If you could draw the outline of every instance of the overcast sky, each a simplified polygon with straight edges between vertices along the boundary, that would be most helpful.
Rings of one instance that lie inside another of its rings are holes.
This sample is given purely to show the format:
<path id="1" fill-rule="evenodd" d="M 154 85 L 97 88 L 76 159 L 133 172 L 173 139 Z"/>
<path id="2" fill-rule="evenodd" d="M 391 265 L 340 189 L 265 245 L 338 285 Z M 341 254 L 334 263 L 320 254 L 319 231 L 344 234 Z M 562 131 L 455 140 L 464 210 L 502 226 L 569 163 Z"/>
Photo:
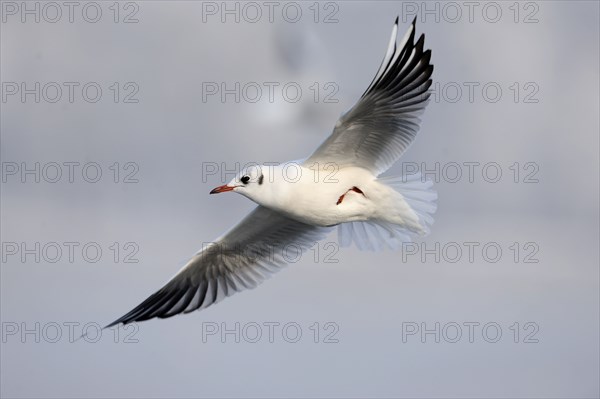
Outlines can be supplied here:
<path id="1" fill-rule="evenodd" d="M 1 393 L 3 397 L 595 397 L 599 395 L 598 149 L 599 145 L 599 4 L 589 1 L 444 3 L 400 2 L 251 3 L 141 1 L 134 3 L 77 3 L 71 8 L 61 3 L 2 2 L 1 55 L 2 264 L 1 269 Z M 282 162 L 306 157 L 330 132 L 340 114 L 353 105 L 371 81 L 384 55 L 395 15 L 399 15 L 401 35 L 417 13 L 417 33 L 425 33 L 434 66 L 434 93 L 415 142 L 389 175 L 425 168 L 440 195 L 433 234 L 402 251 L 373 253 L 337 247 L 335 233 L 257 289 L 238 294 L 207 310 L 165 320 L 151 320 L 126 330 L 105 330 L 97 342 L 69 342 L 69 324 L 79 336 L 83 326 L 103 325 L 119 317 L 159 288 L 194 252 L 232 226 L 255 205 L 239 195 L 208 196 L 209 190 L 231 179 L 233 171 L 250 162 Z"/>

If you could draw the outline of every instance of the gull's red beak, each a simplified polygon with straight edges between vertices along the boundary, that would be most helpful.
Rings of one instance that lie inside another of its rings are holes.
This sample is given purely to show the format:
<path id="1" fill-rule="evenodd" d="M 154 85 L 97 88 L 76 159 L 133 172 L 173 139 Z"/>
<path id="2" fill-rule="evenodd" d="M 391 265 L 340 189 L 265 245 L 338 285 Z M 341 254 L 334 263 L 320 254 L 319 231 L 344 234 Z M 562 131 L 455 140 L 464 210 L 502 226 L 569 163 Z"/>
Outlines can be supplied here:
<path id="1" fill-rule="evenodd" d="M 223 185 L 213 189 L 210 193 L 210 194 L 214 194 L 226 192 L 231 191 L 235 188 L 227 185 Z"/>

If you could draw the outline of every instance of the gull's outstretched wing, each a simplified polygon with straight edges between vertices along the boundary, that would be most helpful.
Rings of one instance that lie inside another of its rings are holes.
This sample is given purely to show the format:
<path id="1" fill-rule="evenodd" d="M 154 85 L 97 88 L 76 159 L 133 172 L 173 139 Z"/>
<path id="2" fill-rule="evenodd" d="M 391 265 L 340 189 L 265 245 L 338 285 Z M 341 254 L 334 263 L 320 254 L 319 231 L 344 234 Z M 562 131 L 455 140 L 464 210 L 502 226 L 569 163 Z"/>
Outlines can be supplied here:
<path id="1" fill-rule="evenodd" d="M 286 259 L 297 259 L 299 249 L 305 251 L 326 235 L 330 229 L 312 226 L 292 220 L 281 214 L 259 205 L 244 219 L 222 237 L 199 252 L 164 286 L 128 313 L 106 327 L 146 320 L 157 317 L 165 318 L 207 307 L 236 292 L 252 288 L 286 265 Z"/>
<path id="2" fill-rule="evenodd" d="M 433 67 L 430 63 L 431 50 L 424 51 L 424 34 L 414 43 L 416 17 L 400 44 L 397 46 L 398 19 L 396 19 L 387 52 L 375 77 L 356 105 L 339 119 L 332 133 L 304 163 L 312 165 L 316 162 L 335 162 L 339 167 L 348 166 L 359 166 L 369 170 L 377 175 L 385 171 L 396 161 L 412 142 L 418 131 L 420 121 L 419 117 L 428 102 Z"/>

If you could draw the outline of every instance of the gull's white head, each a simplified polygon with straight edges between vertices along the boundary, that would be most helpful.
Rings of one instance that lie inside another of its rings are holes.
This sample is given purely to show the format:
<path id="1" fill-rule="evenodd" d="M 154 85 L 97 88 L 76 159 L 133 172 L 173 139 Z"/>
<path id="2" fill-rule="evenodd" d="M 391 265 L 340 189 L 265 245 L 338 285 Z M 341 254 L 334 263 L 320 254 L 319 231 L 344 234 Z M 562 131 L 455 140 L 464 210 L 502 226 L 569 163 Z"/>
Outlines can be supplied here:
<path id="1" fill-rule="evenodd" d="M 210 194 L 215 194 L 230 191 L 236 192 L 243 195 L 256 202 L 259 203 L 261 198 L 265 191 L 264 187 L 267 180 L 265 174 L 267 168 L 264 168 L 259 165 L 252 165 L 243 170 L 233 179 L 227 184 L 217 187 L 210 192 Z"/>

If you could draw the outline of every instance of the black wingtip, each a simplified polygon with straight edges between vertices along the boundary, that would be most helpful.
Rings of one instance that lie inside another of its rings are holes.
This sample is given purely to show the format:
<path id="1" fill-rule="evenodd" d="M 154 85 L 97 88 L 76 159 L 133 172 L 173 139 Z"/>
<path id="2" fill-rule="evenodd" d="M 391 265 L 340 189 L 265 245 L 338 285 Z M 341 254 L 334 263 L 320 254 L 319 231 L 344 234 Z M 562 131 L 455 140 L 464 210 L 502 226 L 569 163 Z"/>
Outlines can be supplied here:
<path id="1" fill-rule="evenodd" d="M 80 341 L 80 340 L 85 338 L 89 335 L 87 334 L 89 333 L 85 332 L 73 341 L 74 342 Z M 102 327 L 100 331 L 102 331 L 111 327 L 117 324 L 120 324 L 116 321 L 114 322 L 103 327 Z"/>
<path id="2" fill-rule="evenodd" d="M 412 26 L 415 27 L 416 27 L 417 16 L 415 16 L 412 22 Z"/>
<path id="3" fill-rule="evenodd" d="M 395 20 L 394 25 L 398 25 L 399 21 L 399 15 L 398 15 Z"/>
<path id="4" fill-rule="evenodd" d="M 415 45 L 415 47 L 419 47 L 423 48 L 424 47 L 425 35 L 426 34 L 422 33 L 417 41 Z"/>
<path id="5" fill-rule="evenodd" d="M 110 328 L 121 323 L 121 322 L 117 320 L 113 322 L 109 324 L 108 324 L 102 328 L 103 330 L 106 329 Z"/>

